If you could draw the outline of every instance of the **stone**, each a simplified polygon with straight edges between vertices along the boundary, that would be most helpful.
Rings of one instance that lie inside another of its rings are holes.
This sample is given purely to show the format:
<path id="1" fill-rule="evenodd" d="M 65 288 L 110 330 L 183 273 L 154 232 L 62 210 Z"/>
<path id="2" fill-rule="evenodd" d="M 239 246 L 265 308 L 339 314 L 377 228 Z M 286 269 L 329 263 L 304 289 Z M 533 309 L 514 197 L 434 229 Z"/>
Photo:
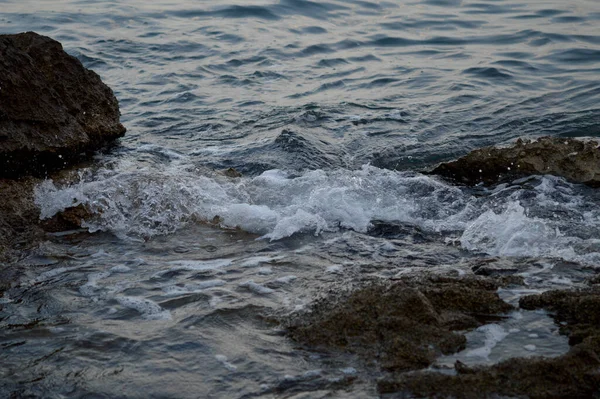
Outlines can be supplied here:
<path id="1" fill-rule="evenodd" d="M 52 220 L 41 223 L 39 219 L 39 210 L 33 202 L 33 187 L 41 182 L 41 178 L 56 177 L 59 170 L 82 160 L 124 134 L 125 129 L 119 120 L 120 116 L 118 102 L 110 88 L 104 84 L 96 73 L 87 69 L 74 57 L 64 52 L 61 44 L 50 38 L 31 32 L 11 35 L 0 35 L 0 191 L 2 198 L 0 205 L 0 261 L 8 262 L 17 260 L 23 256 L 23 250 L 32 247 L 44 237 L 44 231 L 58 231 L 77 227 L 81 220 L 89 216 L 87 209 L 80 207 L 65 211 Z"/>
<path id="2" fill-rule="evenodd" d="M 78 161 L 125 133 L 125 129 L 119 121 L 120 116 L 118 102 L 111 89 L 103 83 L 97 74 L 83 67 L 80 61 L 65 52 L 59 42 L 32 32 L 11 35 L 0 35 L 0 177 L 11 178 L 28 175 L 45 177 L 49 171 L 59 169 Z"/>
<path id="3" fill-rule="evenodd" d="M 530 175 L 540 175 L 548 174 L 563 177 L 571 182 L 582 183 L 595 187 L 600 186 L 600 150 L 597 142 L 592 140 L 584 141 L 571 138 L 549 137 L 543 137 L 533 141 L 526 142 L 520 139 L 512 146 L 505 148 L 487 147 L 475 150 L 463 157 L 451 162 L 442 163 L 429 172 L 449 178 L 461 183 L 472 185 L 481 183 L 492 184 Z"/>
<path id="4" fill-rule="evenodd" d="M 18 181 L 7 179 L 0 179 L 0 193 L 2 193 L 2 199 L 0 202 L 0 262 L 18 258 L 18 249 L 27 247 L 27 244 L 34 241 L 42 235 L 42 230 L 37 225 L 39 218 L 39 209 L 35 206 L 33 198 L 33 189 L 35 185 L 40 180 L 33 178 L 26 178 Z"/>
<path id="5" fill-rule="evenodd" d="M 472 329 L 511 310 L 512 306 L 501 300 L 496 293 L 498 285 L 486 278 L 466 277 L 459 278 L 432 276 L 424 278 L 411 278 L 367 286 L 352 293 L 346 298 L 328 298 L 324 301 L 315 303 L 308 314 L 299 314 L 287 323 L 287 332 L 291 338 L 309 347 L 328 350 L 339 350 L 357 354 L 367 360 L 377 363 L 386 371 L 403 372 L 425 368 L 432 364 L 439 355 L 457 352 L 465 347 L 466 339 L 459 331 Z"/>
<path id="6" fill-rule="evenodd" d="M 381 394 L 407 393 L 409 397 L 442 397 L 465 398 L 496 397 L 528 397 L 534 399 L 557 398 L 591 398 L 600 397 L 600 287 L 593 286 L 589 288 L 576 290 L 551 290 L 540 294 L 527 296 L 520 299 L 519 306 L 524 309 L 545 309 L 551 312 L 556 321 L 561 327 L 560 332 L 569 336 L 570 351 L 564 355 L 554 358 L 512 358 L 492 366 L 466 367 L 458 362 L 455 366 L 456 375 L 451 375 L 421 371 L 409 374 L 396 374 L 385 377 L 378 384 L 378 389 Z"/>

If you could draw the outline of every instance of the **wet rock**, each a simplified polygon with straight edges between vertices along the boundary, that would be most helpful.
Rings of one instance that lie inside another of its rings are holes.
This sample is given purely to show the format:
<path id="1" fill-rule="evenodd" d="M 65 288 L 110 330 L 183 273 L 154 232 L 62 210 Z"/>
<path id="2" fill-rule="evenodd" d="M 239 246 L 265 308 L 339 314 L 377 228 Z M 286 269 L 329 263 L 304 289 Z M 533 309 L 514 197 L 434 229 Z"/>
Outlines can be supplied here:
<path id="1" fill-rule="evenodd" d="M 512 309 L 510 305 L 502 301 L 496 293 L 497 285 L 489 279 L 469 277 L 460 278 L 440 277 L 419 278 L 412 278 L 368 286 L 337 300 L 326 299 L 316 303 L 308 314 L 296 315 L 288 324 L 288 333 L 291 338 L 312 348 L 342 350 L 357 354 L 370 361 L 376 361 L 384 370 L 400 372 L 421 369 L 431 365 L 440 354 L 449 354 L 464 349 L 467 338 L 455 331 L 474 328 L 486 321 Z"/>
<path id="2" fill-rule="evenodd" d="M 33 188 L 39 180 L 32 178 L 18 180 L 0 179 L 0 193 L 2 193 L 2 199 L 0 202 L 0 261 L 9 261 L 7 260 L 18 258 L 20 249 L 28 247 L 30 243 L 38 239 L 43 235 L 43 231 L 37 224 L 39 217 L 39 211 L 35 205 L 33 199 Z"/>
<path id="3" fill-rule="evenodd" d="M 63 211 L 58 213 L 50 219 L 43 220 L 39 223 L 43 229 L 48 232 L 59 232 L 81 228 L 83 221 L 91 219 L 94 216 L 90 209 L 83 205 L 81 204 L 74 207 L 68 208 Z"/>
<path id="4" fill-rule="evenodd" d="M 229 168 L 222 171 L 223 175 L 224 175 L 231 178 L 237 178 L 242 177 L 242 174 L 234 168 L 232 167 Z"/>
<path id="5" fill-rule="evenodd" d="M 46 176 L 48 172 L 79 160 L 85 155 L 97 150 L 125 133 L 125 128 L 120 124 L 118 103 L 111 89 L 102 82 L 97 74 L 83 67 L 77 59 L 64 52 L 60 43 L 50 38 L 31 32 L 12 35 L 0 35 L 0 177 L 15 177 L 27 175 Z"/>
<path id="6" fill-rule="evenodd" d="M 480 183 L 491 184 L 523 176 L 539 174 L 549 174 L 563 177 L 573 182 L 583 183 L 593 186 L 600 186 L 600 150 L 596 141 L 583 141 L 571 138 L 543 137 L 533 141 L 524 141 L 519 139 L 513 146 L 506 148 L 487 147 L 473 151 L 467 155 L 457 160 L 440 164 L 430 172 L 464 183 L 472 185 Z"/>
<path id="7" fill-rule="evenodd" d="M 44 235 L 44 230 L 58 231 L 75 227 L 85 216 L 85 209 L 77 208 L 66 211 L 49 222 L 40 223 L 38 210 L 33 201 L 33 187 L 46 177 L 69 165 L 82 160 L 124 134 L 125 128 L 120 124 L 118 103 L 111 89 L 102 82 L 97 74 L 84 68 L 78 60 L 64 52 L 60 43 L 50 38 L 31 32 L 12 35 L 0 35 L 0 191 L 2 195 L 0 206 L 0 260 L 5 261 L 15 260 L 22 256 L 21 250 L 34 246 Z"/>
<path id="8" fill-rule="evenodd" d="M 490 367 L 465 367 L 461 364 L 455 365 L 456 375 L 427 372 L 419 372 L 408 374 L 397 374 L 384 379 L 377 384 L 381 394 L 407 395 L 411 397 L 468 398 L 495 397 L 564 398 L 587 398 L 600 397 L 600 286 L 579 290 L 555 290 L 521 298 L 520 306 L 525 309 L 546 309 L 553 313 L 556 321 L 561 324 L 561 333 L 568 335 L 572 349 L 566 354 L 556 358 L 520 358 L 510 359 Z"/>
<path id="9" fill-rule="evenodd" d="M 570 344 L 575 345 L 581 342 L 590 336 L 597 335 L 600 339 L 600 287 L 594 285 L 594 287 L 578 290 L 554 290 L 545 292 L 539 295 L 534 295 L 521 298 L 519 303 L 520 307 L 530 310 L 543 308 L 553 313 L 555 320 L 561 324 L 560 330 L 563 334 L 568 335 Z"/>

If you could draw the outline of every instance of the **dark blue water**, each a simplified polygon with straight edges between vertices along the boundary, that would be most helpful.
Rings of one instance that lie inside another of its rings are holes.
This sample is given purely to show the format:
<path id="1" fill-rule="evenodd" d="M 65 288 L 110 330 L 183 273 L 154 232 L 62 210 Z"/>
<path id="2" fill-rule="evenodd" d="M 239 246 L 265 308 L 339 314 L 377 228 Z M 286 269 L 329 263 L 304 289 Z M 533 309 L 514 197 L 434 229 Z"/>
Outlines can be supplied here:
<path id="1" fill-rule="evenodd" d="M 4 1 L 0 6 L 0 33 L 33 30 L 57 39 L 88 68 L 95 70 L 117 95 L 128 132 L 114 151 L 98 157 L 98 165 L 82 171 L 78 181 L 66 187 L 47 181 L 38 188 L 37 199 L 44 218 L 73 203 L 83 203 L 97 213 L 82 233 L 51 237 L 16 267 L 23 273 L 13 289 L 0 299 L 0 357 L 5 368 L 0 375 L 0 392 L 7 395 L 50 397 L 263 397 L 376 396 L 372 376 L 353 358 L 325 356 L 297 349 L 263 315 L 291 312 L 309 305 L 314 295 L 368 278 L 384 278 L 425 268 L 442 273 L 469 273 L 473 261 L 483 258 L 518 263 L 532 290 L 576 286 L 600 259 L 600 213 L 596 191 L 549 176 L 488 189 L 469 190 L 418 172 L 484 145 L 509 143 L 516 138 L 549 135 L 567 137 L 600 137 L 600 3 L 594 0 L 524 2 L 503 0 L 357 1 L 248 1 L 216 3 L 203 1 Z M 529 323 L 533 326 L 499 326 L 508 336 L 500 346 L 510 355 L 527 355 L 522 346 L 532 344 L 507 331 L 539 328 L 539 336 L 549 335 L 549 326 L 521 315 L 509 323 Z M 553 340 L 551 345 L 536 343 L 538 354 L 554 355 L 565 349 Z M 243 177 L 229 178 L 218 171 L 233 166 Z M 492 349 L 485 362 L 503 358 Z"/>

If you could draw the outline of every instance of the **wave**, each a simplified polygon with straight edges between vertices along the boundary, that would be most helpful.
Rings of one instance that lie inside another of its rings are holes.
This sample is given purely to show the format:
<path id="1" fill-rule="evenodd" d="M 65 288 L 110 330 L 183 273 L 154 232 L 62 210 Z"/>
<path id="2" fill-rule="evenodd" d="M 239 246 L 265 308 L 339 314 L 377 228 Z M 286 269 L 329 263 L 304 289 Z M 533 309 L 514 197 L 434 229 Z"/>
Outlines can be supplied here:
<path id="1" fill-rule="evenodd" d="M 223 228 L 239 228 L 258 235 L 263 239 L 278 240 L 300 233 L 318 234 L 348 229 L 367 234 L 375 222 L 411 225 L 448 241 L 458 243 L 467 250 L 498 256 L 546 256 L 587 263 L 600 261 L 600 217 L 595 190 L 550 176 L 532 177 L 490 189 L 453 186 L 436 178 L 413 172 L 399 172 L 366 165 L 359 169 L 312 170 L 297 174 L 280 170 L 269 170 L 255 177 L 229 178 L 218 174 L 202 175 L 193 168 L 176 163 L 168 166 L 132 170 L 103 169 L 72 185 L 61 186 L 48 179 L 36 188 L 35 197 L 43 218 L 48 218 L 68 207 L 82 204 L 90 209 L 95 216 L 83 224 L 90 232 L 108 231 L 124 239 L 138 239 L 173 233 L 191 223 L 202 222 L 213 223 Z"/>

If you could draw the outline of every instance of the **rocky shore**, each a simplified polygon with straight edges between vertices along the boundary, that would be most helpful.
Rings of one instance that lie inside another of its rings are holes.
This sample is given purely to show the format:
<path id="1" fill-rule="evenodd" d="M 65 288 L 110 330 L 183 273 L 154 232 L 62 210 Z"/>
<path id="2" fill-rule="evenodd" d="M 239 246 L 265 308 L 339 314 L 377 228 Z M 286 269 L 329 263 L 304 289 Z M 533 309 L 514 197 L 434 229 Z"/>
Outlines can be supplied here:
<path id="1" fill-rule="evenodd" d="M 33 201 L 33 188 L 41 179 L 88 158 L 95 152 L 125 134 L 125 129 L 119 121 L 120 116 L 118 102 L 111 89 L 103 83 L 97 74 L 83 67 L 80 61 L 65 52 L 59 42 L 32 32 L 11 35 L 0 35 L 0 190 L 3 199 L 0 205 L 0 260 L 18 260 L 22 249 L 30 247 L 44 235 L 44 227 L 50 227 L 51 223 L 40 224 L 38 210 Z"/>
<path id="2" fill-rule="evenodd" d="M 377 384 L 379 394 L 391 398 L 485 398 L 508 397 L 551 398 L 592 398 L 600 394 L 600 287 L 591 279 L 589 288 L 578 290 L 554 290 L 521 298 L 516 308 L 502 301 L 496 293 L 500 285 L 516 283 L 518 279 L 466 275 L 461 277 L 425 276 L 378 283 L 361 288 L 344 298 L 329 297 L 315 302 L 308 312 L 296 315 L 286 322 L 288 336 L 306 349 L 332 353 L 343 352 L 357 354 L 370 367 L 383 373 Z M 568 336 L 571 349 L 564 355 L 553 358 L 538 357 L 512 358 L 491 366 L 468 366 L 459 361 L 454 364 L 454 369 L 434 371 L 430 368 L 438 356 L 464 350 L 466 341 L 464 334 L 479 326 L 505 318 L 508 311 L 519 308 L 528 310 L 543 309 L 550 311 L 560 328 L 560 333 Z"/>
<path id="3" fill-rule="evenodd" d="M 438 373 L 425 371 L 402 375 L 393 375 L 378 382 L 379 393 L 409 392 L 415 397 L 439 397 L 472 398 L 507 396 L 511 397 L 548 398 L 591 398 L 600 396 L 600 288 L 596 286 L 583 290 L 552 290 L 539 295 L 532 295 L 521 298 L 519 306 L 524 309 L 545 309 L 552 312 L 556 321 L 561 327 L 561 333 L 568 336 L 571 349 L 567 354 L 554 358 L 513 358 L 489 367 L 467 367 L 461 364 L 455 364 L 456 375 L 445 375 Z"/>
<path id="4" fill-rule="evenodd" d="M 288 336 L 303 349 L 354 354 L 380 373 L 377 388 L 379 393 L 391 397 L 450 397 L 461 398 L 504 397 L 556 398 L 600 397 L 600 280 L 590 280 L 587 288 L 578 290 L 554 290 L 521 298 L 517 308 L 500 299 L 498 288 L 510 284 L 522 285 L 518 275 L 465 275 L 461 276 L 423 275 L 384 280 L 367 284 L 349 293 L 334 295 L 315 301 L 307 312 L 297 313 L 282 320 Z M 125 128 L 120 124 L 118 103 L 113 93 L 94 72 L 85 69 L 77 59 L 65 53 L 59 43 L 49 38 L 30 32 L 14 35 L 0 35 L 0 193 L 0 262 L 16 261 L 50 231 L 63 231 L 77 226 L 88 213 L 82 206 L 72 208 L 49 221 L 41 221 L 33 199 L 33 188 L 45 177 L 55 177 L 63 168 L 72 167 L 124 134 Z M 545 137 L 532 141 L 519 140 L 512 147 L 479 149 L 455 161 L 441 164 L 429 172 L 469 185 L 498 183 L 533 174 L 551 174 L 592 186 L 600 186 L 600 152 L 597 142 L 555 137 Z M 527 310 L 544 309 L 552 314 L 562 334 L 569 338 L 570 351 L 556 358 L 515 358 L 490 366 L 469 366 L 457 361 L 450 373 L 429 370 L 439 357 L 462 351 L 467 345 L 466 333 L 486 324 L 506 318 L 508 313 L 518 308 Z M 1 267 L 0 272 L 0 296 L 14 278 L 12 269 Z M 231 168 L 224 174 L 235 179 L 240 174 Z"/>
<path id="5" fill-rule="evenodd" d="M 590 140 L 584 141 L 571 138 L 549 137 L 543 137 L 536 140 L 526 141 L 520 139 L 513 145 L 505 148 L 489 147 L 478 149 L 454 161 L 443 163 L 434 168 L 430 173 L 446 177 L 461 183 L 472 185 L 481 183 L 490 184 L 508 181 L 521 177 L 531 175 L 549 174 L 563 177 L 571 182 L 582 183 L 595 187 L 600 186 L 600 150 L 596 141 Z"/>
<path id="6" fill-rule="evenodd" d="M 459 278 L 433 276 L 424 278 L 409 278 L 372 285 L 354 292 L 348 298 L 334 298 L 314 304 L 309 313 L 293 320 L 288 326 L 288 334 L 296 341 L 315 348 L 332 348 L 358 354 L 369 362 L 376 362 L 386 371 L 403 372 L 429 367 L 439 355 L 454 353 L 465 348 L 466 337 L 458 332 L 473 329 L 494 318 L 500 318 L 513 307 L 499 298 L 496 292 L 499 284 L 491 279 L 479 277 Z"/>

